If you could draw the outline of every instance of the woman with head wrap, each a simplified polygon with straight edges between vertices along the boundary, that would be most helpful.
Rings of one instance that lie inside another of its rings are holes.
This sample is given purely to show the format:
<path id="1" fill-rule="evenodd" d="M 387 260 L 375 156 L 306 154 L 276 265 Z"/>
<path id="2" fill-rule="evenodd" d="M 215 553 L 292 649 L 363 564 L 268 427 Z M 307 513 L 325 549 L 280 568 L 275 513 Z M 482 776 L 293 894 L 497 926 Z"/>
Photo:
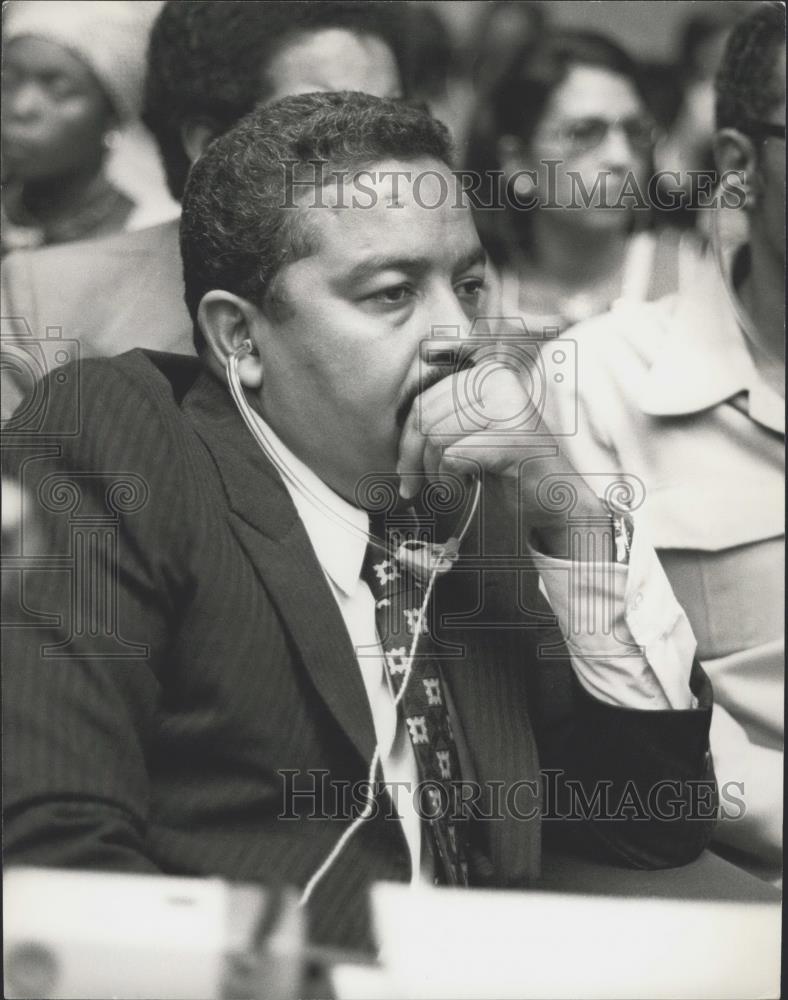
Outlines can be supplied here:
<path id="1" fill-rule="evenodd" d="M 127 3 L 24 0 L 12 0 L 4 12 L 3 107 L 3 250 L 90 238 L 126 228 L 135 206 L 132 200 L 114 186 L 105 173 L 105 159 L 118 130 L 138 116 L 149 27 L 156 5 Z"/>

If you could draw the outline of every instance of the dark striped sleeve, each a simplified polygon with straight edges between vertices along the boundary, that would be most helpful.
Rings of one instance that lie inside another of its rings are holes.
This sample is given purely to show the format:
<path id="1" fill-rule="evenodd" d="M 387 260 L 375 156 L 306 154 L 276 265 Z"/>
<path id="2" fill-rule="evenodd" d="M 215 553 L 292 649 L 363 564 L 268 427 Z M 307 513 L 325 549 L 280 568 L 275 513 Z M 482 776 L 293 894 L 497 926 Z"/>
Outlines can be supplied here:
<path id="1" fill-rule="evenodd" d="M 71 370 L 65 384 L 48 379 L 46 415 L 39 435 L 27 445 L 11 439 L 4 442 L 4 474 L 19 479 L 26 501 L 23 523 L 25 558 L 4 576 L 3 676 L 4 849 L 6 862 L 148 871 L 156 868 L 144 852 L 149 790 L 146 762 L 153 738 L 167 630 L 172 574 L 168 566 L 178 543 L 183 491 L 174 470 L 177 463 L 156 399 L 111 362 L 92 362 Z M 79 433 L 62 436 L 80 405 Z"/>

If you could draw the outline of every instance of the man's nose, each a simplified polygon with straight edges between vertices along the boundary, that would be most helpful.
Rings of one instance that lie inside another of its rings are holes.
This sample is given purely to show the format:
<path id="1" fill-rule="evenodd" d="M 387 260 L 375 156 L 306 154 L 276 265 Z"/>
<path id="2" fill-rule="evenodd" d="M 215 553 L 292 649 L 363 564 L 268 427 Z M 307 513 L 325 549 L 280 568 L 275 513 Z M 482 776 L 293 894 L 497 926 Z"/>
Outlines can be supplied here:
<path id="1" fill-rule="evenodd" d="M 420 354 L 422 364 L 444 366 L 450 365 L 457 366 L 464 355 L 463 346 L 467 342 L 471 326 L 471 322 L 454 293 L 454 288 L 431 296 L 430 307 L 427 314 Z"/>
<path id="2" fill-rule="evenodd" d="M 466 315 L 453 290 L 448 294 L 437 296 L 430 309 L 428 330 L 420 346 L 420 361 L 422 366 L 435 370 L 436 374 L 448 375 L 470 365 L 473 346 L 473 342 L 468 340 L 471 333 L 472 320 Z"/>
<path id="3" fill-rule="evenodd" d="M 428 316 L 428 328 L 427 332 L 431 337 L 457 340 L 466 339 L 469 335 L 472 321 L 463 308 L 453 288 L 439 291 L 430 297 Z"/>

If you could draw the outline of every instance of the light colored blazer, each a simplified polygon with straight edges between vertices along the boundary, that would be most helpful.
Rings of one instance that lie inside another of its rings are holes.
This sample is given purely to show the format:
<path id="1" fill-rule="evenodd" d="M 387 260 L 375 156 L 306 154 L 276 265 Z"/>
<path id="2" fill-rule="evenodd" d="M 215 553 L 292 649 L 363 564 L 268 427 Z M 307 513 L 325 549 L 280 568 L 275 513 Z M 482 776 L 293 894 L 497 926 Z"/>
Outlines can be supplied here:
<path id="1" fill-rule="evenodd" d="M 729 795 L 745 800 L 745 816 L 718 825 L 717 839 L 747 856 L 745 866 L 771 879 L 781 864 L 784 649 L 784 401 L 760 378 L 748 351 L 724 282 L 714 262 L 707 260 L 691 290 L 651 303 L 624 303 L 607 314 L 574 327 L 561 338 L 576 360 L 576 388 L 571 381 L 547 386 L 545 418 L 561 435 L 562 446 L 580 473 L 630 473 L 642 479 L 646 499 L 634 517 L 640 529 L 649 531 L 677 598 L 686 611 L 698 641 L 697 654 L 710 677 L 716 695 L 710 739 L 725 817 L 725 785 L 730 782 Z M 737 814 L 741 808 L 730 803 L 727 814 Z"/>

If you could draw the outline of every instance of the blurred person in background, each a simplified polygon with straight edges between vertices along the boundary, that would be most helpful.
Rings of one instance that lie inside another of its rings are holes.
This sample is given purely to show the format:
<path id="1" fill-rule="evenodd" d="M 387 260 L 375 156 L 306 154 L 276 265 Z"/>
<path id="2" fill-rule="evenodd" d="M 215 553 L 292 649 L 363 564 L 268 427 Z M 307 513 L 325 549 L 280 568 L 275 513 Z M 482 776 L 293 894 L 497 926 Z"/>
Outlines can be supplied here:
<path id="1" fill-rule="evenodd" d="M 644 482 L 647 496 L 637 523 L 646 524 L 676 595 L 688 615 L 698 642 L 698 655 L 712 681 L 715 699 L 710 742 L 721 791 L 722 811 L 715 835 L 719 852 L 769 882 L 781 878 L 784 709 L 784 524 L 785 350 L 784 346 L 785 10 L 781 4 L 764 4 L 733 28 L 717 78 L 715 152 L 719 172 L 738 171 L 740 208 L 715 209 L 713 253 L 691 287 L 658 302 L 622 307 L 568 332 L 577 345 L 578 398 L 555 387 L 547 398 L 547 418 L 579 472 L 635 474 Z"/>
<path id="2" fill-rule="evenodd" d="M 591 32 L 555 31 L 517 53 L 479 110 L 470 145 L 468 166 L 489 179 L 495 170 L 503 172 L 505 196 L 497 201 L 505 207 L 477 211 L 481 235 L 502 276 L 504 314 L 523 317 L 532 333 L 545 328 L 562 330 L 573 323 L 606 310 L 618 299 L 641 301 L 655 298 L 678 287 L 680 270 L 688 268 L 695 255 L 694 246 L 682 245 L 672 233 L 665 239 L 647 231 L 651 218 L 647 197 L 656 125 L 647 105 L 636 64 L 622 49 L 605 37 Z M 488 199 L 496 187 L 482 184 L 479 196 Z"/>
<path id="3" fill-rule="evenodd" d="M 463 161 L 467 158 L 466 150 L 473 133 L 479 128 L 479 120 L 488 113 L 488 95 L 505 71 L 517 51 L 536 42 L 546 27 L 545 5 L 519 0 L 491 0 L 483 5 L 473 29 L 457 47 L 456 66 L 453 87 L 455 106 L 461 103 L 462 111 L 444 119 L 452 124 L 455 143 Z M 436 117 L 442 117 L 436 110 Z"/>
<path id="4" fill-rule="evenodd" d="M 239 2 L 235 0 L 171 0 L 162 9 L 151 33 L 143 116 L 159 147 L 170 191 L 179 202 L 191 165 L 210 141 L 263 101 L 306 91 L 361 90 L 380 96 L 402 95 L 397 7 L 365 2 Z M 81 356 L 112 356 L 136 346 L 192 355 L 192 324 L 184 303 L 177 220 L 103 239 L 9 255 L 2 266 L 3 316 L 8 318 L 22 346 L 51 326 L 61 327 L 64 338 L 77 339 Z M 9 350 L 3 368 L 2 415 L 7 419 L 31 390 L 29 363 L 18 364 Z"/>
<path id="5" fill-rule="evenodd" d="M 544 5 L 520 0 L 493 0 L 484 6 L 473 36 L 473 47 L 469 55 L 472 71 L 473 82 L 479 94 L 486 94 L 491 91 L 516 53 L 525 47 L 537 43 L 546 26 L 546 10 Z"/>
<path id="6" fill-rule="evenodd" d="M 708 213 L 697 209 L 698 194 L 690 172 L 702 172 L 713 175 L 715 168 L 712 146 L 714 131 L 714 81 L 732 25 L 753 4 L 722 4 L 690 18 L 682 27 L 677 62 L 673 69 L 673 75 L 680 88 L 679 102 L 672 119 L 655 149 L 656 169 L 680 173 L 679 183 L 688 195 L 686 206 L 679 210 L 669 210 L 661 218 L 669 224 L 687 227 L 698 226 L 703 236 L 709 236 L 704 224 L 708 221 Z M 669 182 L 675 188 L 675 179 Z"/>
<path id="7" fill-rule="evenodd" d="M 396 11 L 384 3 L 348 0 L 300 0 L 296 2 L 210 2 L 170 0 L 156 25 L 152 37 L 143 118 L 159 143 L 172 196 L 181 198 L 190 167 L 213 138 L 227 130 L 257 105 L 289 94 L 353 90 L 389 97 L 403 95 Z"/>
<path id="8" fill-rule="evenodd" d="M 106 171 L 107 156 L 122 127 L 139 116 L 147 41 L 153 10 L 151 4 L 25 0 L 13 0 L 7 6 L 3 18 L 2 135 L 3 146 L 2 251 L 18 248 L 53 244 L 99 236 L 134 226 L 135 202 L 110 181 Z"/>
<path id="9" fill-rule="evenodd" d="M 453 131 L 464 126 L 467 115 L 465 110 L 468 99 L 466 82 L 459 71 L 458 51 L 453 37 L 444 19 L 432 3 L 413 3 L 404 10 L 404 16 L 407 20 L 406 36 L 403 40 L 409 85 L 409 96 L 412 101 L 420 102 L 428 108 L 433 116 L 447 124 Z"/>

